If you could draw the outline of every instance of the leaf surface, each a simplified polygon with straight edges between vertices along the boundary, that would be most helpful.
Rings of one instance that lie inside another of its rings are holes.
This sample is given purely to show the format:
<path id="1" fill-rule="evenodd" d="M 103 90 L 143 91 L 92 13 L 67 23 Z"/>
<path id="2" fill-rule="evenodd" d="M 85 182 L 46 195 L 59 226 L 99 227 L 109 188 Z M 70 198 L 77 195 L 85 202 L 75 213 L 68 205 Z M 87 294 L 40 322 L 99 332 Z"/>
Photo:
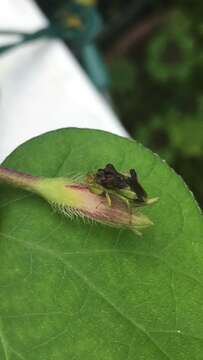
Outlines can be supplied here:
<path id="1" fill-rule="evenodd" d="M 155 206 L 143 210 L 152 220 L 155 225 L 143 232 L 143 238 L 137 237 L 134 233 L 80 220 L 70 220 L 55 212 L 43 199 L 20 190 L 0 184 L 0 360 L 124 360 L 168 360 L 203 360 L 203 266 L 202 217 L 194 199 L 180 177 L 155 155 L 136 142 L 100 131 L 76 129 L 61 129 L 35 138 L 25 143 L 10 155 L 3 165 L 36 175 L 51 176 L 84 174 L 112 162 L 122 173 L 132 167 L 137 170 L 140 180 L 150 197 L 159 196 L 160 200 Z"/>

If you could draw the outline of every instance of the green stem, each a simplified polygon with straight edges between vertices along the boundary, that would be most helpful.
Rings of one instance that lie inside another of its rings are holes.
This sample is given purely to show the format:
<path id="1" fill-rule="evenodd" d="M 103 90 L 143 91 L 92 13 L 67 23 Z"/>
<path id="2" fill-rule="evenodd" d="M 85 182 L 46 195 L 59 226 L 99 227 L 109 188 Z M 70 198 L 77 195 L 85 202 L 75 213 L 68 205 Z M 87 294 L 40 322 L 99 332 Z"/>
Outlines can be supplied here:
<path id="1" fill-rule="evenodd" d="M 2 167 L 0 167 L 0 181 L 2 181 L 4 182 L 27 190 L 36 192 L 36 187 L 37 183 L 42 179 L 40 177 L 29 175 L 31 174 L 26 174 L 22 172 L 18 172 L 14 170 Z"/>
<path id="2" fill-rule="evenodd" d="M 1 30 L 0 28 L 0 35 L 16 35 L 21 36 L 21 39 L 16 41 L 16 42 L 6 45 L 4 45 L 0 46 L 0 54 L 8 51 L 18 47 L 22 45 L 38 39 L 40 38 L 47 37 L 54 37 L 54 31 L 53 31 L 51 26 L 49 26 L 30 33 L 19 32 L 15 30 L 13 31 L 5 30 Z"/>
<path id="3" fill-rule="evenodd" d="M 26 32 L 18 31 L 19 30 L 0 29 L 0 35 L 13 36 L 26 36 L 27 34 Z"/>
<path id="4" fill-rule="evenodd" d="M 35 176 L 0 166 L 0 182 L 3 182 L 25 190 L 33 192 L 43 197 L 48 201 L 56 203 L 58 202 L 62 204 L 65 200 L 69 205 L 73 203 L 72 198 L 74 198 L 75 191 L 66 187 L 66 186 L 72 182 L 70 178 L 47 178 L 39 176 Z"/>
<path id="5" fill-rule="evenodd" d="M 24 44 L 43 38 L 59 38 L 67 40 L 71 40 L 74 36 L 74 32 L 73 31 L 59 25 L 55 25 L 53 24 L 46 27 L 36 31 L 29 33 L 25 33 L 20 31 L 14 30 L 6 30 L 0 29 L 0 36 L 3 35 L 17 35 L 21 36 L 21 39 L 13 43 L 5 45 L 0 46 L 0 54 L 1 54 L 18 47 Z"/>

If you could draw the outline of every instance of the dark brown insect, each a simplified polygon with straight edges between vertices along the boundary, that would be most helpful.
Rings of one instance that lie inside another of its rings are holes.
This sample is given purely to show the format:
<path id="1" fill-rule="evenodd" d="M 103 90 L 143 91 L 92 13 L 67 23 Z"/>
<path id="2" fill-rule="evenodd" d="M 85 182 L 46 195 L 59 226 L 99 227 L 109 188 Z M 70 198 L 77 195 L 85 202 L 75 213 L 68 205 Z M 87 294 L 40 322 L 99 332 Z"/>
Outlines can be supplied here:
<path id="1" fill-rule="evenodd" d="M 146 198 L 147 198 L 147 194 L 143 188 L 138 181 L 137 175 L 135 170 L 131 168 L 129 172 L 131 176 L 127 176 L 122 174 L 118 172 L 112 164 L 107 164 L 104 169 L 99 169 L 96 173 L 95 178 L 96 182 L 105 188 L 108 189 L 114 190 L 130 188 L 131 191 L 135 193 L 137 197 L 135 201 L 139 203 L 145 202 Z"/>
<path id="2" fill-rule="evenodd" d="M 98 169 L 97 173 L 96 171 L 95 179 L 97 183 L 108 189 L 123 189 L 127 187 L 128 187 L 128 182 L 127 184 L 126 178 L 123 174 L 119 173 L 112 164 L 107 164 L 104 169 Z"/>
<path id="3" fill-rule="evenodd" d="M 128 183 L 130 187 L 131 190 L 136 193 L 137 197 L 137 201 L 142 202 L 144 202 L 145 201 L 147 197 L 147 193 L 146 192 L 139 182 L 138 183 L 138 178 L 135 170 L 134 169 L 130 169 L 130 177 L 128 177 Z"/>

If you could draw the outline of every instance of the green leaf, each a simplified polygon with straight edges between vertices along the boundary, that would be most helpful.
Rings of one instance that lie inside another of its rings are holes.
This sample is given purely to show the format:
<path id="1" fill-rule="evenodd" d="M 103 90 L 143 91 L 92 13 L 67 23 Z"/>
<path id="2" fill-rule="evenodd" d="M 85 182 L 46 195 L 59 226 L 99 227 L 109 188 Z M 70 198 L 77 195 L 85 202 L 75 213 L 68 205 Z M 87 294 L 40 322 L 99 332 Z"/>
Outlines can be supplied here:
<path id="1" fill-rule="evenodd" d="M 133 167 L 137 170 L 141 182 L 151 196 L 160 196 L 160 201 L 154 207 L 144 210 L 156 225 L 144 232 L 142 239 L 129 231 L 119 230 L 97 224 L 68 219 L 57 213 L 42 199 L 28 193 L 4 185 L 0 187 L 0 360 L 7 360 L 121 360 L 126 359 L 166 360 L 201 360 L 203 352 L 203 250 L 202 234 L 203 226 L 200 211 L 191 194 L 183 182 L 168 166 L 152 153 L 133 141 L 100 131 L 72 129 L 62 129 L 34 138 L 21 146 L 9 156 L 3 165 L 36 175 L 53 176 L 57 175 L 82 174 L 104 166 L 110 162 L 123 172 Z"/>

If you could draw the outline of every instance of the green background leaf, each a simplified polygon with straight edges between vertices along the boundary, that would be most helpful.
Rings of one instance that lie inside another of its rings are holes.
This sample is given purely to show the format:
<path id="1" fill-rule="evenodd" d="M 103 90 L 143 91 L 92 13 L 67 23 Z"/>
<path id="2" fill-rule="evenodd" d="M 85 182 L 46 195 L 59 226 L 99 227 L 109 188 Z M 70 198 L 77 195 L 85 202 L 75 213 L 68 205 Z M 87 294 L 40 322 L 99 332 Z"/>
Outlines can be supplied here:
<path id="1" fill-rule="evenodd" d="M 0 360 L 7 360 L 59 360 L 127 360 L 203 359 L 203 264 L 202 219 L 199 208 L 182 180 L 159 158 L 136 142 L 100 131 L 72 129 L 62 129 L 34 138 L 21 146 L 9 156 L 3 165 L 37 175 L 52 176 L 87 173 L 111 162 L 122 172 L 134 167 L 138 172 L 140 180 L 150 196 L 160 196 L 160 201 L 155 206 L 144 210 L 156 225 L 146 230 L 141 238 L 126 230 L 120 230 L 78 220 L 72 221 L 58 214 L 42 199 L 28 193 L 1 184 L 0 191 Z"/>

